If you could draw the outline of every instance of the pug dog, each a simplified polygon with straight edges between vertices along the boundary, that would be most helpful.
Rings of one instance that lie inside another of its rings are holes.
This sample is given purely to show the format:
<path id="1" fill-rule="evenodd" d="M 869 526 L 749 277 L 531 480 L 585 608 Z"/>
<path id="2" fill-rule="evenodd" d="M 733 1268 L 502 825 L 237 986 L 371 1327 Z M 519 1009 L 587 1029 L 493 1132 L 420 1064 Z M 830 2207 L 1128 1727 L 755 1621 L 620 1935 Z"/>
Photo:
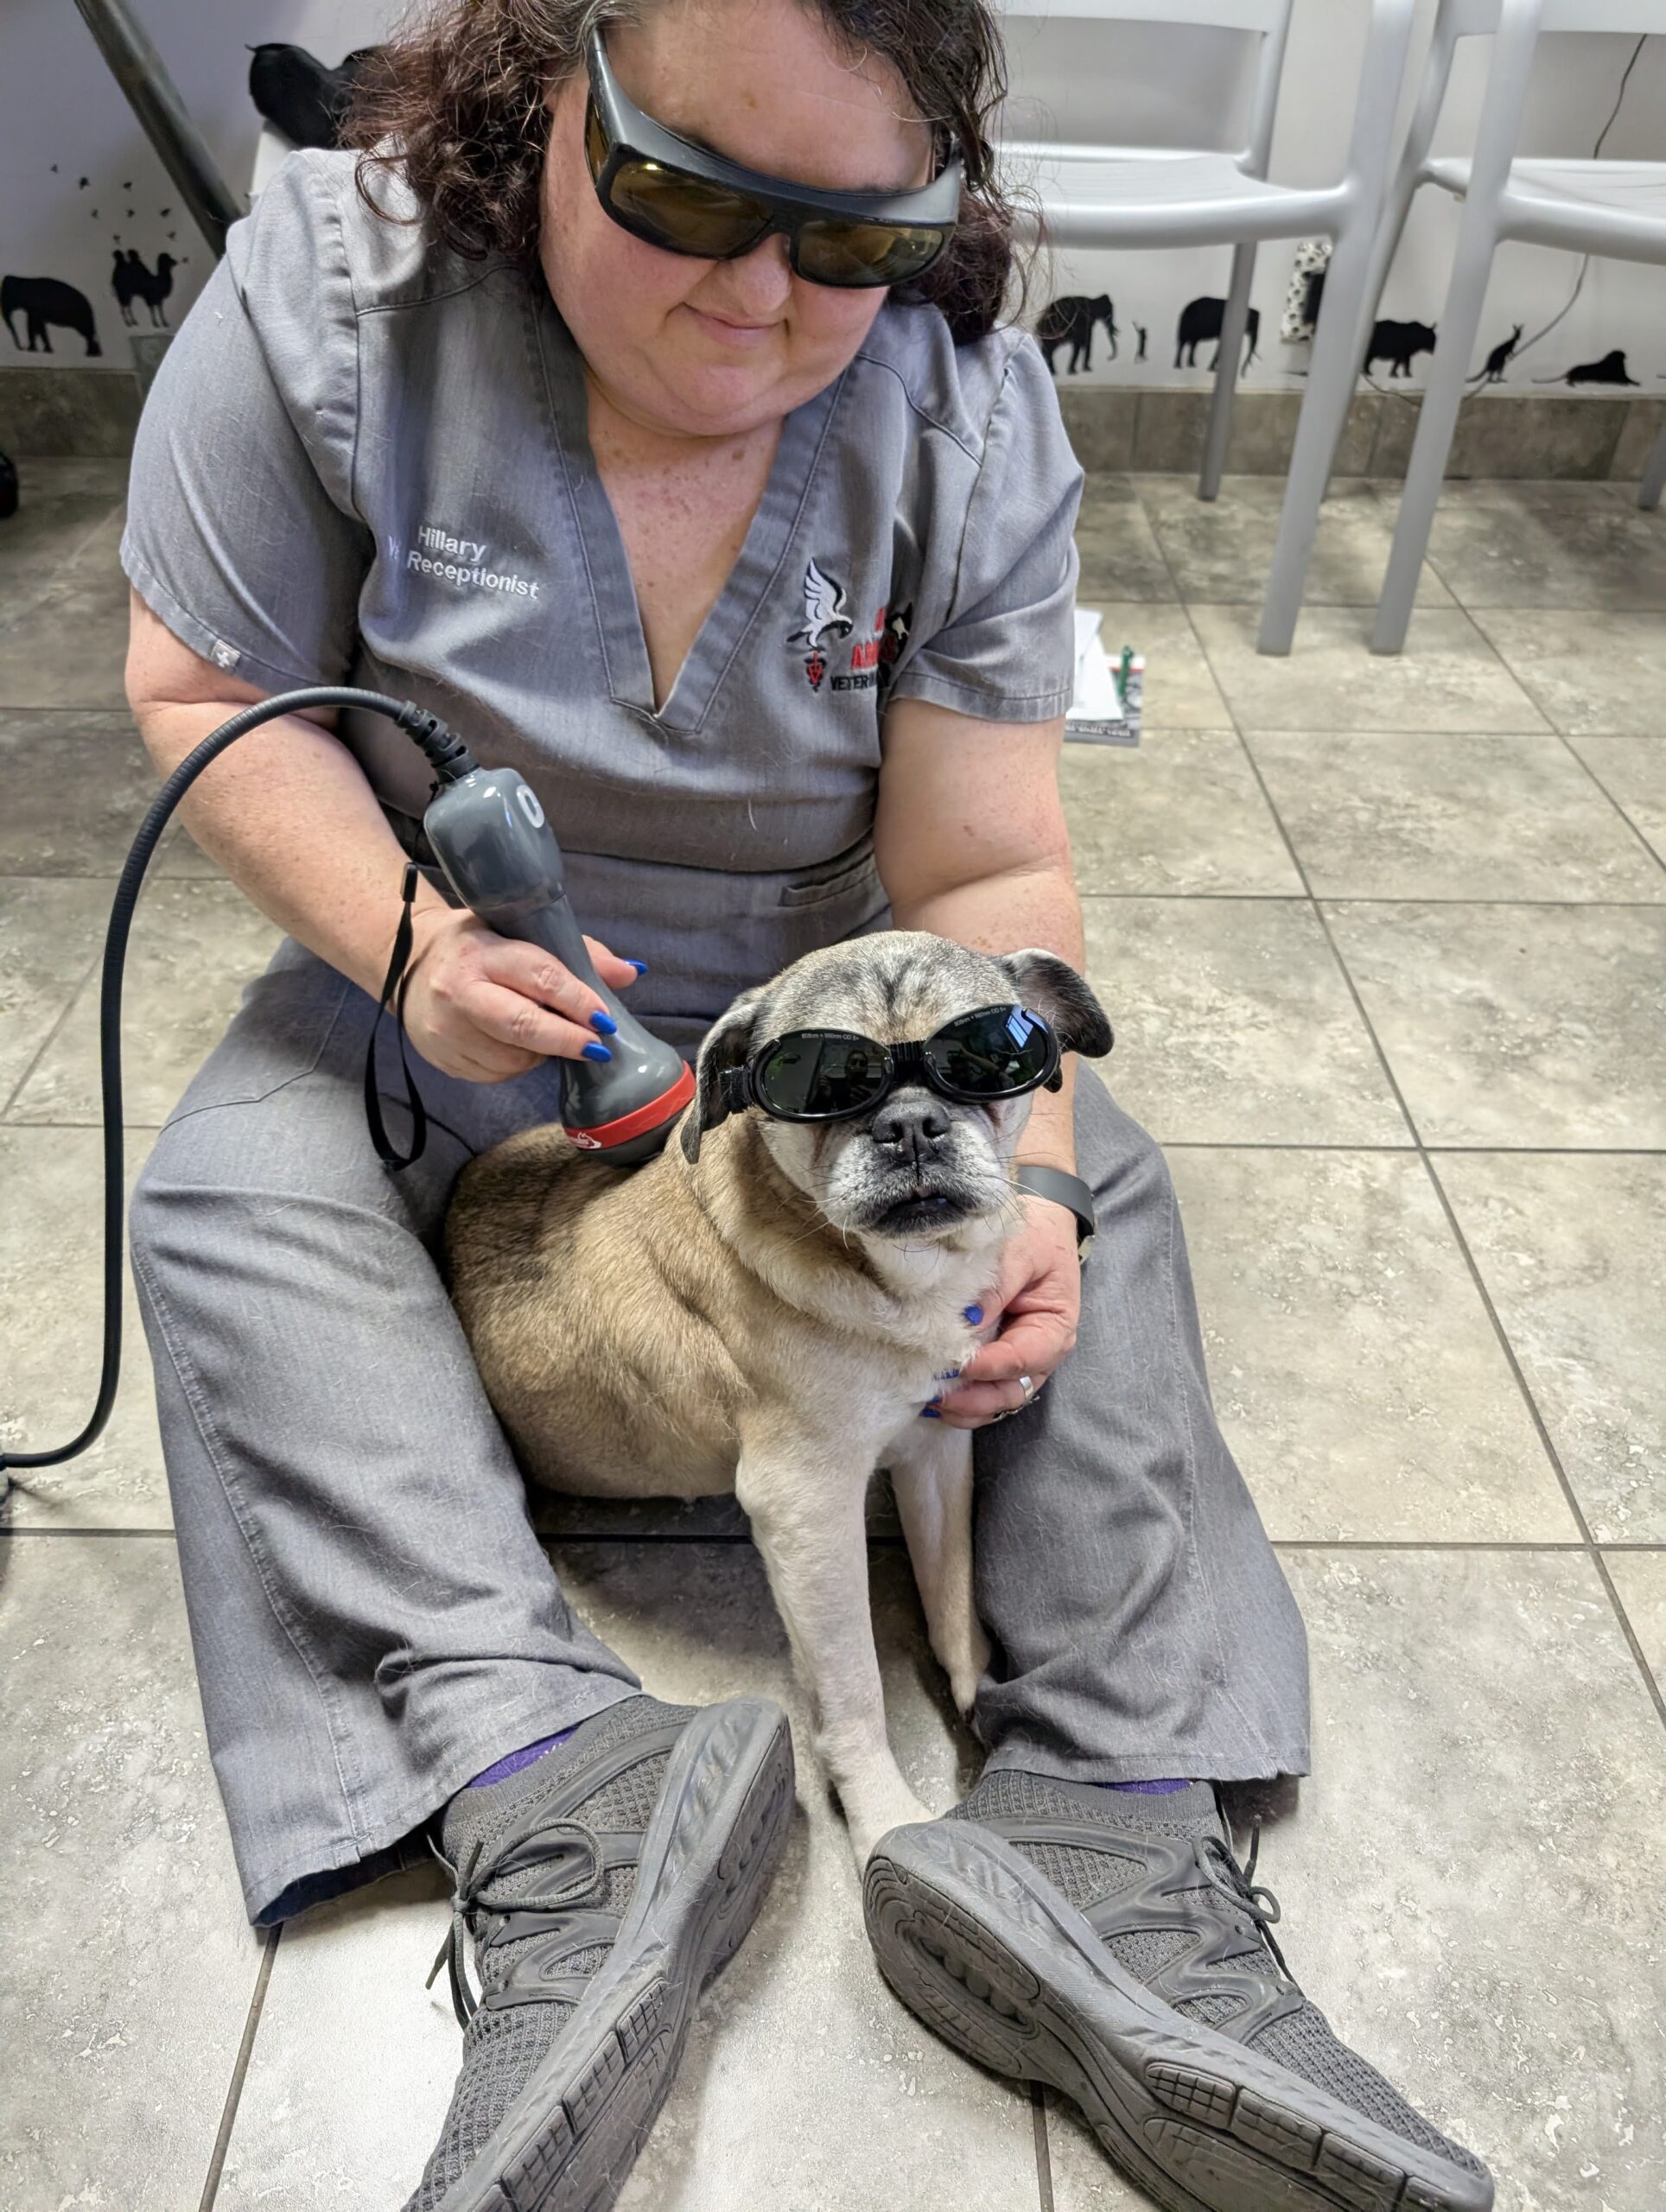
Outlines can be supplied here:
<path id="1" fill-rule="evenodd" d="M 973 1602 L 971 1434 L 919 1415 L 977 1342 L 966 1313 L 996 1278 L 1002 1244 L 1021 1218 L 1011 1166 L 1038 1086 L 1057 1084 L 1063 1053 L 1104 1054 L 1111 1032 L 1094 994 L 1067 963 L 1040 949 L 988 955 L 931 934 L 894 931 L 812 951 L 766 985 L 743 992 L 709 1032 L 697 1058 L 696 1093 L 665 1150 L 629 1174 L 586 1158 L 556 1125 L 525 1131 L 474 1160 L 461 1177 L 445 1224 L 452 1293 L 491 1401 L 531 1481 L 588 1497 L 736 1495 L 746 1511 L 816 1718 L 816 1751 L 840 1799 L 858 1865 L 891 1827 L 927 1818 L 890 1752 L 868 1600 L 864 1497 L 875 1467 L 888 1467 L 934 1652 L 965 1715 L 990 1655 Z"/>

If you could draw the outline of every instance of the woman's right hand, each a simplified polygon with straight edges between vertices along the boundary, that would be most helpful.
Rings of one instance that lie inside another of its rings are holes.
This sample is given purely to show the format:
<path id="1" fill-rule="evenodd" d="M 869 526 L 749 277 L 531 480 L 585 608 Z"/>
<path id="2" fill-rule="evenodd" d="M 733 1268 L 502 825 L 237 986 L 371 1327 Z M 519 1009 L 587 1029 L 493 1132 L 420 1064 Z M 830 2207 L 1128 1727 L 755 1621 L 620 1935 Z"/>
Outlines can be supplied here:
<path id="1" fill-rule="evenodd" d="M 406 1031 L 422 1056 L 446 1074 L 474 1082 L 495 1083 L 522 1074 L 550 1057 L 577 1058 L 588 1043 L 607 1043 L 607 1033 L 591 1025 L 591 1014 L 607 1011 L 596 992 L 539 946 L 500 937 L 469 912 L 436 902 L 413 912 L 413 944 L 404 1007 Z M 637 981 L 637 968 L 588 936 L 584 940 L 601 978 L 612 988 L 620 989 Z"/>

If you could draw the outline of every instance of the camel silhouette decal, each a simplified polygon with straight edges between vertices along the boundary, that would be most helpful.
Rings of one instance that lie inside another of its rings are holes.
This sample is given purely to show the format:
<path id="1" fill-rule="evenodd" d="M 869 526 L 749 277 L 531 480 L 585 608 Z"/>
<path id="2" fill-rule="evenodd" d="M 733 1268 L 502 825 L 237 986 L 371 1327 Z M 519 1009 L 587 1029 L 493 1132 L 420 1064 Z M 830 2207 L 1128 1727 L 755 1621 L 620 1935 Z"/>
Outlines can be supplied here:
<path id="1" fill-rule="evenodd" d="M 164 304 L 173 288 L 175 258 L 165 251 L 159 253 L 154 272 L 134 249 L 118 249 L 115 251 L 111 285 L 119 305 L 125 326 L 137 327 L 138 319 L 134 311 L 134 301 L 143 301 L 149 310 L 151 327 L 169 328 Z"/>

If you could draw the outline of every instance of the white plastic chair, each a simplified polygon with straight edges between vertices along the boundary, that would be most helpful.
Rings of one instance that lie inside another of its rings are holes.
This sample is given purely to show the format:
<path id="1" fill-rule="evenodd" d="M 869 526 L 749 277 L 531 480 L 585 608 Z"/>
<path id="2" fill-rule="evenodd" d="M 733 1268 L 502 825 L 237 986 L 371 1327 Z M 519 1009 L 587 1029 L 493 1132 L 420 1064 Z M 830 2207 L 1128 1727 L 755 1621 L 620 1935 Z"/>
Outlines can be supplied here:
<path id="1" fill-rule="evenodd" d="M 1495 249 L 1505 238 L 1639 262 L 1666 264 L 1666 162 L 1516 157 L 1528 82 L 1542 32 L 1613 32 L 1639 35 L 1666 31 L 1666 0 L 1441 0 L 1416 110 L 1372 257 L 1367 300 L 1356 327 L 1356 366 L 1414 194 L 1428 182 L 1464 201 L 1452 276 L 1408 467 L 1372 640 L 1373 652 L 1396 654 L 1403 645 L 1477 338 Z M 1495 41 L 1472 157 L 1430 158 L 1429 149 L 1459 39 L 1488 34 Z M 1663 436 L 1644 474 L 1638 498 L 1645 508 L 1657 505 L 1666 478 L 1666 436 Z"/>
<path id="2" fill-rule="evenodd" d="M 1300 608 L 1329 464 L 1351 398 L 1354 336 L 1391 175 L 1394 122 L 1415 11 L 1415 0 L 1374 0 L 1344 175 L 1337 184 L 1316 188 L 1282 187 L 1266 179 L 1292 0 L 1005 0 L 1004 15 L 1151 22 L 1238 31 L 1260 39 L 1248 146 L 1239 153 L 1005 141 L 1001 150 L 1040 198 L 1043 234 L 1051 244 L 1081 249 L 1176 248 L 1230 243 L 1236 250 L 1223 325 L 1199 492 L 1205 500 L 1216 497 L 1225 459 L 1256 249 L 1262 241 L 1326 236 L 1335 242 L 1266 594 L 1261 637 L 1262 652 L 1288 652 Z"/>

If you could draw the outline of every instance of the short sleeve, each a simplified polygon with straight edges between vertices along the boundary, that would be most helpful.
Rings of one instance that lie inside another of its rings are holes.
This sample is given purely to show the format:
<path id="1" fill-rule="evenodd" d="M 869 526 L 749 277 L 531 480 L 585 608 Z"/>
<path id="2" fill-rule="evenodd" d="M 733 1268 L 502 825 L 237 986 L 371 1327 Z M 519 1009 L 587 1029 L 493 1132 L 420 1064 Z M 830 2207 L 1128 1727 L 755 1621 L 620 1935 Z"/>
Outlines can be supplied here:
<path id="1" fill-rule="evenodd" d="M 375 549 L 353 507 L 353 487 L 358 347 L 353 302 L 333 178 L 304 153 L 285 161 L 249 216 L 229 231 L 226 252 L 167 351 L 147 398 L 136 441 L 121 559 L 129 581 L 157 618 L 194 652 L 268 691 L 344 679 L 353 657 L 359 591 Z"/>
<path id="2" fill-rule="evenodd" d="M 1064 712 L 1071 702 L 1074 669 L 1073 612 L 1078 564 L 1073 533 L 1084 478 L 1065 432 L 1052 380 L 1033 342 L 1026 338 L 1013 350 L 989 423 L 982 458 L 967 505 L 948 620 L 932 636 L 919 640 L 900 667 L 887 696 L 921 698 L 983 720 L 1041 722 Z"/>

